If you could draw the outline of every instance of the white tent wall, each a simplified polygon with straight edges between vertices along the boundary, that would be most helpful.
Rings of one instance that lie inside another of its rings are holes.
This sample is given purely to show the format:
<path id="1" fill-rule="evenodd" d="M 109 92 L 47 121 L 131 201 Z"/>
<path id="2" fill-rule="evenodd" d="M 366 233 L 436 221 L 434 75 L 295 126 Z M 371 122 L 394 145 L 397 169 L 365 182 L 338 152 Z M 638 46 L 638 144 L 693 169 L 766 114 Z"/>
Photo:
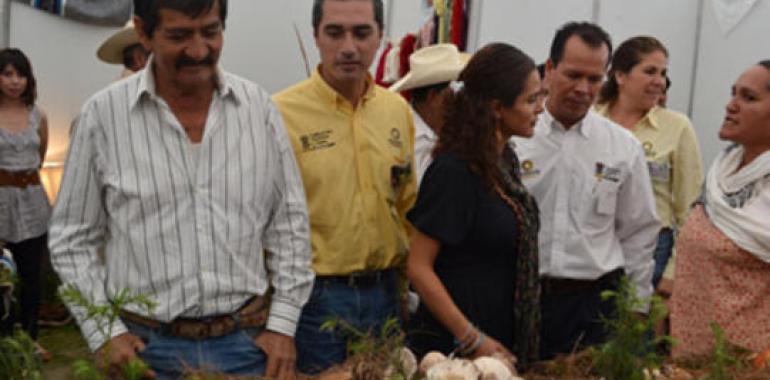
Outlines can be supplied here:
<path id="1" fill-rule="evenodd" d="M 722 145 L 715 139 L 731 83 L 742 69 L 770 53 L 761 49 L 762 37 L 769 35 L 770 4 L 760 0 L 746 19 L 729 36 L 724 36 L 716 23 L 710 0 L 649 0 L 642 3 L 634 0 L 474 0 L 474 14 L 470 24 L 469 45 L 472 49 L 491 41 L 504 41 L 516 45 L 540 62 L 547 58 L 550 42 L 557 27 L 570 20 L 595 20 L 610 32 L 616 44 L 633 35 L 648 34 L 661 39 L 670 49 L 670 74 L 674 83 L 670 95 L 670 107 L 691 114 L 701 143 L 705 162 L 709 163 Z M 117 78 L 121 68 L 100 63 L 95 57 L 96 47 L 116 29 L 88 25 L 53 16 L 13 1 L 10 8 L 9 44 L 24 49 L 32 60 L 39 83 L 40 104 L 48 111 L 52 130 L 49 160 L 60 161 L 65 153 L 70 120 L 88 97 Z M 225 68 L 260 84 L 272 93 L 306 77 L 306 70 L 294 28 L 298 28 L 308 56 L 308 64 L 311 71 L 319 61 L 310 26 L 312 0 L 231 0 L 222 62 Z M 386 38 L 397 42 L 405 33 L 417 30 L 423 19 L 422 0 L 389 0 L 386 7 Z M 702 9 L 702 24 L 698 30 L 698 9 Z M 697 36 L 701 41 L 696 50 Z"/>
<path id="2" fill-rule="evenodd" d="M 647 0 L 643 4 L 635 0 L 609 0 L 605 1 L 583 0 L 516 0 L 481 0 L 481 5 L 478 47 L 495 40 L 513 44 L 532 56 L 538 62 L 543 62 L 548 58 L 550 45 L 556 30 L 566 22 L 577 20 L 598 22 L 611 36 L 615 47 L 627 38 L 639 35 L 651 35 L 661 40 L 667 47 L 670 53 L 669 72 L 674 84 L 669 95 L 669 107 L 687 113 L 690 100 L 691 81 L 695 43 L 698 0 Z"/>
<path id="3" fill-rule="evenodd" d="M 480 2 L 478 8 L 479 12 L 473 16 L 475 22 L 479 22 L 478 31 L 478 40 L 474 42 L 474 46 L 479 47 L 491 42 L 505 42 L 514 45 L 529 55 L 538 63 L 543 62 L 548 56 L 551 41 L 557 28 L 568 21 L 577 20 L 592 20 L 593 0 L 495 0 L 474 0 Z"/>
<path id="4" fill-rule="evenodd" d="M 731 86 L 741 73 L 750 66 L 764 59 L 770 59 L 770 44 L 768 40 L 770 34 L 770 1 L 758 0 L 745 19 L 728 34 L 724 34 L 719 26 L 710 0 L 706 0 L 702 11 L 703 15 L 699 49 L 696 66 L 695 84 L 693 94 L 692 118 L 694 122 L 706 164 L 710 165 L 713 159 L 726 144 L 718 140 L 718 135 L 725 113 L 725 105 L 729 101 Z"/>
<path id="5" fill-rule="evenodd" d="M 615 48 L 627 38 L 642 35 L 650 35 L 660 40 L 667 48 L 669 52 L 669 76 L 672 80 L 672 86 L 668 95 L 668 106 L 672 109 L 685 113 L 689 112 L 690 97 L 697 28 L 697 12 L 699 0 L 647 0 L 643 3 L 633 0 L 607 0 L 600 2 L 597 22 L 611 34 Z"/>
<path id="6" fill-rule="evenodd" d="M 37 10 L 27 5 L 13 1 L 11 7 L 9 46 L 22 49 L 31 61 L 37 81 L 38 103 L 48 114 L 50 134 L 48 156 L 48 160 L 62 161 L 66 151 L 71 120 L 79 111 L 83 103 L 88 97 L 119 77 L 120 71 L 117 67 L 100 63 L 94 54 L 101 41 L 114 32 L 115 28 L 101 27 L 75 22 Z"/>

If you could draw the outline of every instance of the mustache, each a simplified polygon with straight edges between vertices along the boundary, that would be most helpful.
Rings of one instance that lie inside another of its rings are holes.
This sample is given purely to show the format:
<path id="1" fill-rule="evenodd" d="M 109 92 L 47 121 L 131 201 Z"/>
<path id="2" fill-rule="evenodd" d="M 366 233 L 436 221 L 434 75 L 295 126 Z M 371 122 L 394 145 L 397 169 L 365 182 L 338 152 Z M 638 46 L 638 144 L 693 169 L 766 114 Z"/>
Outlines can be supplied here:
<path id="1" fill-rule="evenodd" d="M 186 55 L 182 56 L 176 60 L 175 64 L 175 68 L 178 70 L 184 67 L 205 66 L 213 66 L 215 62 L 214 56 L 210 54 L 204 58 L 200 60 L 196 60 Z"/>

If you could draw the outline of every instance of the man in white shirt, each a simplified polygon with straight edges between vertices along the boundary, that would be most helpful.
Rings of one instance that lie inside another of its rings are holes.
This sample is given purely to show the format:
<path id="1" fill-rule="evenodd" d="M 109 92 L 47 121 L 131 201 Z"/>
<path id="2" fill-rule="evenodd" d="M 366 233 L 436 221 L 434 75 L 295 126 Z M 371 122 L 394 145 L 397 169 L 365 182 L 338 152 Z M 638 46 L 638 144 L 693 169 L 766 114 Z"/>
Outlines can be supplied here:
<path id="1" fill-rule="evenodd" d="M 389 90 L 395 92 L 404 92 L 409 91 L 415 122 L 415 165 L 418 187 L 423 175 L 432 161 L 432 151 L 438 139 L 437 135 L 443 122 L 443 104 L 450 82 L 456 80 L 469 59 L 470 55 L 459 52 L 454 44 L 437 44 L 420 49 L 410 55 L 410 70 L 403 78 L 392 85 Z"/>
<path id="2" fill-rule="evenodd" d="M 203 370 L 235 375 L 293 378 L 296 356 L 294 338 L 299 317 L 313 287 L 308 213 L 301 178 L 280 114 L 267 93 L 257 85 L 222 70 L 218 66 L 227 11 L 227 0 L 134 0 L 135 22 L 140 42 L 153 53 L 146 69 L 99 92 L 85 104 L 71 141 L 60 193 L 50 225 L 50 248 L 52 261 L 64 283 L 76 287 L 90 304 L 105 306 L 125 291 L 133 295 L 143 295 L 157 304 L 151 311 L 134 304 L 123 306 L 120 317 L 110 329 L 91 317 L 83 305 L 69 305 L 99 365 L 109 365 L 111 373 L 138 356 L 153 370 L 146 376 L 177 380 L 190 370 Z M 103 261 L 97 255 L 97 248 L 106 247 Z"/>
<path id="3" fill-rule="evenodd" d="M 559 353 L 569 353 L 579 346 L 589 346 L 605 342 L 607 333 L 600 316 L 612 317 L 615 313 L 613 300 L 601 301 L 600 292 L 615 289 L 624 273 L 635 286 L 637 296 L 645 298 L 652 294 L 653 253 L 660 224 L 656 216 L 654 199 L 642 148 L 630 132 L 593 112 L 591 108 L 602 83 L 611 51 L 610 37 L 600 27 L 589 23 L 567 23 L 556 33 L 546 67 L 549 91 L 545 112 L 541 115 L 532 139 L 515 139 L 516 151 L 521 162 L 523 181 L 540 205 L 539 262 L 543 286 L 542 303 L 541 356 L 545 360 Z"/>

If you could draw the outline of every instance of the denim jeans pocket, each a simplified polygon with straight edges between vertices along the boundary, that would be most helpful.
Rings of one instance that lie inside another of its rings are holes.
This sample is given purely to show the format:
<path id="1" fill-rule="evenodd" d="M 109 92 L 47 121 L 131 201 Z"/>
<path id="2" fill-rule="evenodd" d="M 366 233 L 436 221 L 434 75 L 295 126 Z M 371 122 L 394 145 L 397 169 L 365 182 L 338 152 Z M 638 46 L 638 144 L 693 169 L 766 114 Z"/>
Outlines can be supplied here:
<path id="1" fill-rule="evenodd" d="M 237 329 L 242 339 L 248 341 L 253 348 L 264 354 L 264 350 L 256 344 L 256 338 L 266 329 L 263 327 L 248 327 L 244 328 Z"/>

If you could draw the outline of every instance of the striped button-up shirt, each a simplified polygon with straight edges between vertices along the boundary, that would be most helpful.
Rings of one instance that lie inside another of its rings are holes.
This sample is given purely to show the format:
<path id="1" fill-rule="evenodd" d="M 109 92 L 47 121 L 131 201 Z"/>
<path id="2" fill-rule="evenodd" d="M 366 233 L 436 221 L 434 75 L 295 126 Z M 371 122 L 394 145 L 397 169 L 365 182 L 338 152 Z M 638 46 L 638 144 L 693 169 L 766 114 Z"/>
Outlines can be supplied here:
<path id="1" fill-rule="evenodd" d="M 164 322 L 180 317 L 196 318 L 234 312 L 254 295 L 264 295 L 270 285 L 274 289 L 267 329 L 293 336 L 302 306 L 309 297 L 313 282 L 307 210 L 304 192 L 290 144 L 280 116 L 266 92 L 254 84 L 219 70 L 218 85 L 210 105 L 203 138 L 196 150 L 167 103 L 156 94 L 152 70 L 148 69 L 110 86 L 90 99 L 84 106 L 72 138 L 60 192 L 50 228 L 50 246 L 53 263 L 64 283 L 75 285 L 92 303 L 103 304 L 122 290 L 146 295 L 158 304 L 150 313 L 132 305 L 126 309 Z M 76 307 L 73 311 L 92 350 L 101 346 L 109 337 L 102 335 L 94 322 L 85 320 L 85 311 Z M 120 323 L 110 332 L 113 337 L 127 330 Z M 105 247 L 105 262 L 98 259 L 97 248 Z"/>

